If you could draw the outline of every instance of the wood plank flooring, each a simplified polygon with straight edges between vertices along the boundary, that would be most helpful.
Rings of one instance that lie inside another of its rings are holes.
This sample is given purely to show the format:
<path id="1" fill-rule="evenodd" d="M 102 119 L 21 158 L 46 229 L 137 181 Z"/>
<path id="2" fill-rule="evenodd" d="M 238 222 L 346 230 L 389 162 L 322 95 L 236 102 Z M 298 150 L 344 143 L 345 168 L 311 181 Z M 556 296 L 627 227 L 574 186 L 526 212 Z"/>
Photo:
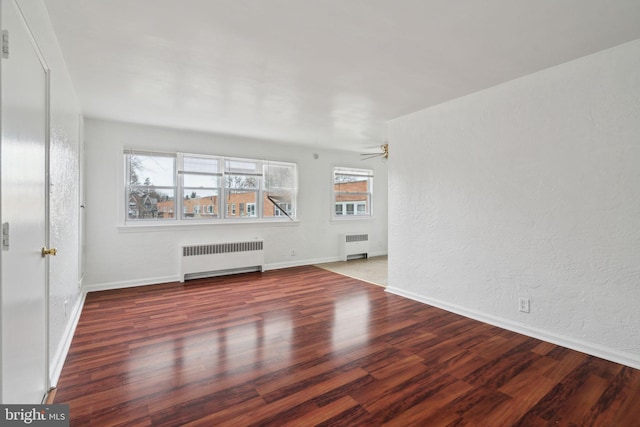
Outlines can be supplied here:
<path id="1" fill-rule="evenodd" d="M 92 293 L 88 295 L 55 395 L 55 403 L 70 404 L 71 426 L 379 426 L 637 426 L 640 421 L 640 371 L 494 327 L 385 292 L 383 288 L 312 266 L 194 281 Z"/>

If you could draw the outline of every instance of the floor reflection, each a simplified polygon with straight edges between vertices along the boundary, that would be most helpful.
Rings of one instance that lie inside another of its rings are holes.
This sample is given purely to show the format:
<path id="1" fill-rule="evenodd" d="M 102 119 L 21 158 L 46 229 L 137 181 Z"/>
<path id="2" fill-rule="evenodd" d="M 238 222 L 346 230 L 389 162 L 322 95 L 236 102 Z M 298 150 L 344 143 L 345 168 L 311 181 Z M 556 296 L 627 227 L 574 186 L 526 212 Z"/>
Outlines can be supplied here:
<path id="1" fill-rule="evenodd" d="M 361 344 L 368 342 L 368 331 L 370 307 L 369 295 L 363 292 L 340 299 L 334 305 L 334 316 L 332 328 L 332 343 L 334 351 L 347 345 Z"/>

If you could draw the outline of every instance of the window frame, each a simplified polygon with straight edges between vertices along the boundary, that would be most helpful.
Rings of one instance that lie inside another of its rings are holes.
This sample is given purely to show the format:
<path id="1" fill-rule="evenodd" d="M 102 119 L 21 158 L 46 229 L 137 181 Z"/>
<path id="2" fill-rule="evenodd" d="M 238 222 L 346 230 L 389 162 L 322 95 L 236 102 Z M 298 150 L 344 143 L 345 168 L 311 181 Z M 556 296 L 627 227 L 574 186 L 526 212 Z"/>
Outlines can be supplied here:
<path id="1" fill-rule="evenodd" d="M 153 225 L 162 226 L 193 224 L 208 224 L 262 222 L 298 222 L 296 214 L 298 176 L 296 163 L 189 153 L 170 153 L 124 148 L 124 208 L 120 210 L 124 227 Z M 168 210 L 170 213 L 140 218 L 131 217 L 130 197 L 133 189 L 145 187 L 141 183 L 131 184 L 131 177 L 134 172 L 131 162 L 133 155 L 169 157 L 173 159 L 172 186 L 152 186 L 160 190 L 171 190 L 174 194 L 172 207 L 159 206 L 156 201 L 156 212 Z M 288 217 L 284 215 L 279 216 L 271 215 L 272 211 L 265 186 L 266 168 L 268 164 L 276 164 L 290 169 L 292 187 L 285 190 L 291 194 L 292 215 Z M 196 201 L 193 206 L 199 208 L 199 214 L 188 218 L 184 192 L 191 194 L 199 190 L 205 193 L 203 200 Z M 200 171 L 197 159 L 205 159 L 204 166 L 208 163 L 218 165 L 210 171 Z M 242 167 L 242 162 L 254 165 L 255 170 L 245 174 L 242 170 L 229 166 L 234 165 Z M 237 188 L 227 185 L 227 177 L 237 177 L 235 182 L 241 185 Z M 248 186 L 240 177 L 244 175 L 255 178 L 255 183 L 250 180 Z M 185 159 L 196 160 L 191 165 L 191 169 L 185 170 Z M 241 204 L 244 208 L 244 215 L 238 215 L 238 208 Z M 207 184 L 207 177 L 214 177 L 218 180 L 211 180 L 212 185 Z M 243 194 L 241 199 L 233 197 L 235 193 Z M 204 175 L 204 179 L 193 178 L 197 175 Z M 193 187 L 201 181 L 203 186 Z M 255 195 L 244 196 L 247 192 Z M 184 181 L 189 178 L 189 183 Z"/>
<path id="2" fill-rule="evenodd" d="M 293 220 L 297 217 L 297 203 L 298 181 L 297 164 L 275 161 L 265 161 L 263 164 L 263 175 L 264 193 L 261 199 L 265 205 L 260 209 L 264 218 L 265 212 L 274 212 L 266 218 L 279 218 Z M 284 167 L 289 168 L 292 176 L 287 176 L 291 181 L 290 186 L 272 186 L 273 183 L 281 184 L 283 181 L 272 177 L 279 175 L 273 171 Z M 285 204 L 285 209 L 281 206 Z M 284 194 L 284 200 L 281 199 Z"/>
<path id="3" fill-rule="evenodd" d="M 124 215 L 125 223 L 130 222 L 149 222 L 156 223 L 172 219 L 170 218 L 131 218 L 130 213 L 132 190 L 133 188 L 146 189 L 151 188 L 154 193 L 157 190 L 173 191 L 173 213 L 176 213 L 178 208 L 176 203 L 177 189 L 175 173 L 170 176 L 174 185 L 149 185 L 142 183 L 131 184 L 132 177 L 131 156 L 166 158 L 172 159 L 174 173 L 176 166 L 176 154 L 170 153 L 124 149 L 125 173 L 124 192 L 125 210 Z M 156 202 L 156 212 L 161 212 L 158 208 Z"/>
<path id="4" fill-rule="evenodd" d="M 343 166 L 333 166 L 331 176 L 331 219 L 339 221 L 348 220 L 369 219 L 373 219 L 374 215 L 374 187 L 373 183 L 374 179 L 374 170 L 372 169 Z M 337 175 L 346 176 L 362 177 L 367 183 L 366 191 L 352 192 L 338 191 L 336 186 L 340 184 L 336 182 Z M 340 196 L 364 196 L 365 200 L 339 200 Z M 359 206 L 364 206 L 364 213 L 360 213 Z M 349 213 L 349 204 L 352 208 L 352 213 Z M 370 210 L 365 209 L 368 203 Z"/>
<path id="5" fill-rule="evenodd" d="M 222 193 L 223 179 L 223 170 L 221 169 L 223 164 L 223 159 L 218 156 L 205 155 L 189 153 L 177 153 L 177 162 L 176 166 L 177 184 L 180 190 L 180 197 L 177 197 L 177 201 L 182 207 L 180 220 L 193 221 L 203 220 L 207 221 L 218 216 L 212 214 L 210 218 L 203 215 L 208 212 L 204 206 L 210 202 L 215 207 L 216 203 L 212 200 L 216 197 L 219 202 Z M 190 191 L 193 195 L 197 190 L 214 193 L 212 195 L 203 197 L 211 199 L 206 203 L 195 204 L 192 211 L 193 217 L 188 216 L 188 209 L 184 207 L 187 199 L 185 193 Z M 207 171 L 187 169 L 185 160 L 197 159 L 207 161 L 211 164 L 217 164 L 215 170 Z M 217 181 L 217 185 L 202 185 L 198 186 L 186 185 L 186 179 L 195 177 L 206 178 L 213 178 Z M 218 205 L 218 212 L 220 208 L 220 202 Z"/>

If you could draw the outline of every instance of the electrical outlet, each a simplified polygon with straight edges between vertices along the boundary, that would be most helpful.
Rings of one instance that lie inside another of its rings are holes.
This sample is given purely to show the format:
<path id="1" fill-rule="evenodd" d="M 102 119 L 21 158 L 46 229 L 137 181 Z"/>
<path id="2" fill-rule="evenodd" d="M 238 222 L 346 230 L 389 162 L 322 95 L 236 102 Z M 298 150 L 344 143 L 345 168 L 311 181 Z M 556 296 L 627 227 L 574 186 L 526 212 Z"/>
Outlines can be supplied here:
<path id="1" fill-rule="evenodd" d="M 68 315 L 68 302 L 66 299 L 64 302 L 64 316 L 67 317 Z"/>
<path id="2" fill-rule="evenodd" d="M 530 313 L 530 302 L 529 298 L 519 298 L 519 311 L 522 312 L 526 313 Z"/>
<path id="3" fill-rule="evenodd" d="M 292 258 L 294 256 L 296 256 L 296 250 L 294 249 L 291 250 L 291 254 Z"/>

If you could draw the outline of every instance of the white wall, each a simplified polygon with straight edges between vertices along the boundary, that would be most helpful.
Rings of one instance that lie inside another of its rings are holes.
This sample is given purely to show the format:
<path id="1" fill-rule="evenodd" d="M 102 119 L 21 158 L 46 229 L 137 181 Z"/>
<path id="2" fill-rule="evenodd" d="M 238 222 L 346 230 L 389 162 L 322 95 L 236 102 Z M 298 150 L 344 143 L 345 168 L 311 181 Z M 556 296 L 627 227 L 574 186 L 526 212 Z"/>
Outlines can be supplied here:
<path id="1" fill-rule="evenodd" d="M 51 383 L 55 384 L 63 363 L 82 301 L 82 294 L 79 284 L 78 272 L 79 246 L 78 226 L 79 186 L 79 158 L 81 140 L 79 131 L 81 112 L 69 74 L 50 22 L 48 14 L 43 2 L 39 0 L 17 0 L 23 13 L 50 70 L 50 196 L 50 246 L 58 248 L 58 255 L 50 258 L 49 287 L 49 356 Z"/>
<path id="2" fill-rule="evenodd" d="M 233 241 L 258 237 L 265 240 L 265 262 L 268 269 L 338 260 L 339 256 L 339 234 L 347 232 L 366 232 L 370 234 L 372 255 L 387 254 L 387 177 L 386 164 L 376 160 L 361 162 L 358 154 L 281 144 L 267 141 L 130 124 L 93 119 L 85 119 L 85 153 L 87 173 L 86 188 L 86 288 L 92 290 L 174 281 L 179 280 L 179 245 L 186 244 Z M 140 149 L 222 155 L 292 162 L 297 163 L 299 176 L 298 223 L 248 224 L 248 223 L 128 229 L 122 226 L 124 218 L 124 185 L 123 150 L 125 146 Z M 374 220 L 330 221 L 331 170 L 333 165 L 371 168 L 375 169 L 374 188 Z M 319 158 L 314 160 L 313 153 L 319 153 Z M 293 248 L 296 256 L 290 255 Z"/>
<path id="3" fill-rule="evenodd" d="M 640 39 L 630 43 L 524 77 L 487 90 L 394 120 L 389 125 L 390 159 L 389 290 L 495 324 L 640 368 L 640 153 Z M 518 297 L 531 298 L 531 311 L 529 315 L 518 311 Z"/>

